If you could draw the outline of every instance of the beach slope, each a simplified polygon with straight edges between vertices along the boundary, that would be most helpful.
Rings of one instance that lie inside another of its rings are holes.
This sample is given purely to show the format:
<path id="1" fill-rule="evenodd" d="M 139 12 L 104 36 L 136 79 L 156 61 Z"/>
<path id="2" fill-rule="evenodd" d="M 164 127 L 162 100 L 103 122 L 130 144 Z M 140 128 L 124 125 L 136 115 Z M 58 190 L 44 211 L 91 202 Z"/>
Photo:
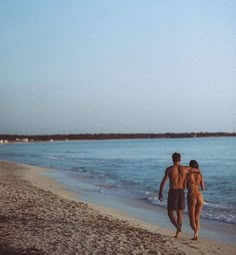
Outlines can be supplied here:
<path id="1" fill-rule="evenodd" d="M 227 254 L 231 255 L 236 254 L 236 247 L 205 240 L 195 242 L 185 238 L 178 240 L 174 239 L 172 236 L 162 232 L 160 228 L 153 229 L 148 226 L 142 225 L 136 225 L 132 222 L 109 215 L 100 210 L 95 207 L 82 202 L 73 200 L 73 194 L 54 182 L 47 177 L 41 175 L 42 171 L 48 171 L 37 167 L 0 161 L 0 237 L 0 254 L 51 254 L 71 254 L 104 254 L 164 254 L 168 255 L 175 254 Z"/>

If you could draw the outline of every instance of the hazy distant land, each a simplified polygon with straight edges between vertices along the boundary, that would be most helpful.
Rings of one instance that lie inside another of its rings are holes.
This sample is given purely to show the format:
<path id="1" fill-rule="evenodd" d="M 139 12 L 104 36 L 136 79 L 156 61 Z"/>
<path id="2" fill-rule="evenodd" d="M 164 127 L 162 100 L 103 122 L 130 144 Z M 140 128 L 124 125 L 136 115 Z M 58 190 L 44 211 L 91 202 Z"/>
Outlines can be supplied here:
<path id="1" fill-rule="evenodd" d="M 145 139 L 168 138 L 182 138 L 215 137 L 231 137 L 236 136 L 236 132 L 230 132 L 232 133 L 226 132 L 193 132 L 189 133 L 106 133 L 84 134 L 63 134 L 41 135 L 20 135 L 4 134 L 0 134 L 0 143 L 9 142 L 27 142 L 50 141 L 59 141 L 80 140 L 97 140 L 120 139 Z"/>

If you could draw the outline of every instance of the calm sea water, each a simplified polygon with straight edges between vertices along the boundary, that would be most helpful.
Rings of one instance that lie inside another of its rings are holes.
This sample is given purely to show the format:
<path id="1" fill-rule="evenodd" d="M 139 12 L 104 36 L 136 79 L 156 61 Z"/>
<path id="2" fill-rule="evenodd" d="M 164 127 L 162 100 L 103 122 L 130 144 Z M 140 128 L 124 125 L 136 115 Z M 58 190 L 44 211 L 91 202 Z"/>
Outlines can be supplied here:
<path id="1" fill-rule="evenodd" d="M 126 140 L 84 141 L 44 143 L 9 144 L 0 146 L 0 159 L 52 168 L 56 169 L 55 174 L 62 177 L 61 180 L 74 191 L 95 192 L 132 199 L 142 200 L 157 206 L 166 206 L 166 199 L 162 204 L 158 201 L 157 196 L 160 184 L 166 167 L 172 164 L 171 157 L 172 153 L 176 151 L 182 153 L 182 164 L 187 165 L 190 160 L 194 159 L 198 161 L 205 179 L 206 189 L 204 193 L 205 203 L 202 214 L 203 218 L 236 224 L 236 137 L 231 138 L 198 138 L 176 139 L 148 139 Z M 168 185 L 166 185 L 164 192 L 165 199 L 167 196 Z"/>

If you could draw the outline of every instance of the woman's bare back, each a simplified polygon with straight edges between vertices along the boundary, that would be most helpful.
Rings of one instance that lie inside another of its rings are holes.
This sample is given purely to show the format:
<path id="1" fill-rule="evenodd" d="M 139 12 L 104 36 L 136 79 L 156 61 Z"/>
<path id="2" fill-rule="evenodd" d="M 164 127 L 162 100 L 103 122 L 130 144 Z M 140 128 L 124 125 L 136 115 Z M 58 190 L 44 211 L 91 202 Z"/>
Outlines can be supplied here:
<path id="1" fill-rule="evenodd" d="M 202 187 L 203 178 L 201 174 L 199 173 L 191 173 L 187 175 L 187 180 L 188 198 L 188 203 L 194 204 L 197 205 L 203 205 L 204 201 L 203 197 L 199 189 L 204 187 Z"/>

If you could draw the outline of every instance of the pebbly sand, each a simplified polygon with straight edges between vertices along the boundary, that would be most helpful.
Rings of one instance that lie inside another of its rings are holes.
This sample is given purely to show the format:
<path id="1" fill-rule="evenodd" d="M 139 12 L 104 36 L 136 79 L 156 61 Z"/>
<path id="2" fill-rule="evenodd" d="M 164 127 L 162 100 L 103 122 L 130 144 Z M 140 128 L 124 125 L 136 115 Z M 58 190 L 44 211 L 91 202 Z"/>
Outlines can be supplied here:
<path id="1" fill-rule="evenodd" d="M 161 255 L 182 254 L 193 255 L 201 254 L 230 255 L 236 254 L 236 246 L 227 245 L 216 242 L 205 240 L 193 241 L 188 237 L 184 236 L 178 240 L 172 237 L 172 233 L 167 230 L 154 226 L 145 224 L 126 215 L 110 209 L 84 203 L 76 200 L 74 194 L 68 191 L 49 178 L 41 175 L 42 172 L 50 170 L 37 167 L 18 164 L 2 161 L 0 161 L 0 248 L 0 255 L 9 254 L 19 255 L 26 254 L 47 254 L 51 255 L 56 254 L 82 254 L 98 254 L 102 255 L 109 254 L 156 254 Z"/>

